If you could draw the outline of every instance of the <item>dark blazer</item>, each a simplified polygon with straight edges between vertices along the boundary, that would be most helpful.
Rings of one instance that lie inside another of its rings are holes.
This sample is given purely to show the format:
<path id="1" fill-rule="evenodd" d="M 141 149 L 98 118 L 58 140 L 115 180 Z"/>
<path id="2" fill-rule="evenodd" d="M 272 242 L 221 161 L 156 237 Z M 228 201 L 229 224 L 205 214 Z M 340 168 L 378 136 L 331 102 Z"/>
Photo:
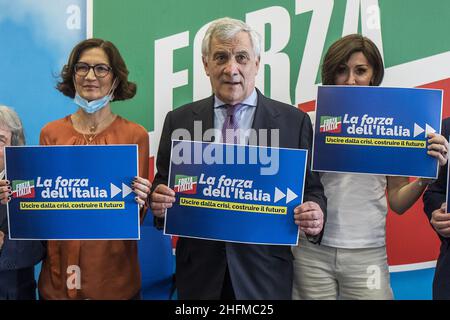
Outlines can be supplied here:
<path id="1" fill-rule="evenodd" d="M 433 284 L 433 299 L 450 299 L 450 252 L 449 248 L 450 242 L 450 238 L 444 238 L 438 234 L 441 241 L 440 253 L 437 262 Z M 423 196 L 424 210 L 430 221 L 433 211 L 440 208 L 442 204 L 446 201 L 447 181 L 448 164 L 445 166 L 440 168 L 438 179 L 428 187 Z M 449 139 L 450 131 L 450 118 L 443 119 L 441 134 L 447 139 Z"/>
<path id="2" fill-rule="evenodd" d="M 293 257 L 289 246 L 278 246 L 245 244 L 187 238 L 179 238 L 177 243 L 176 258 L 176 282 L 179 299 L 219 299 L 227 266 L 229 271 L 236 299 L 291 299 L 293 275 Z M 252 128 L 257 129 L 279 129 L 279 146 L 287 148 L 299 148 L 311 150 L 312 140 L 312 128 L 310 119 L 305 113 L 289 105 L 272 100 L 264 96 L 258 90 L 258 102 Z M 208 129 L 214 128 L 214 113 L 213 108 L 214 96 L 185 105 L 168 113 L 165 120 L 157 157 L 157 173 L 154 180 L 153 189 L 159 184 L 167 184 L 169 168 L 171 141 L 171 135 L 174 130 L 180 128 L 188 129 L 194 140 L 194 121 L 201 121 L 203 132 Z M 309 153 L 304 194 L 304 201 L 313 201 L 320 205 L 326 216 L 326 200 L 321 182 L 317 173 L 310 172 L 310 151 Z M 312 238 L 312 242 L 319 242 L 322 235 Z M 267 145 L 272 145 L 269 136 Z"/>
<path id="3" fill-rule="evenodd" d="M 41 261 L 45 253 L 44 245 L 39 241 L 17 241 L 8 239 L 7 220 L 7 211 L 6 206 L 0 204 L 0 223 L 1 229 L 5 234 L 4 244 L 0 251 L 0 299 L 34 299 L 36 284 L 34 277 L 34 265 Z"/>

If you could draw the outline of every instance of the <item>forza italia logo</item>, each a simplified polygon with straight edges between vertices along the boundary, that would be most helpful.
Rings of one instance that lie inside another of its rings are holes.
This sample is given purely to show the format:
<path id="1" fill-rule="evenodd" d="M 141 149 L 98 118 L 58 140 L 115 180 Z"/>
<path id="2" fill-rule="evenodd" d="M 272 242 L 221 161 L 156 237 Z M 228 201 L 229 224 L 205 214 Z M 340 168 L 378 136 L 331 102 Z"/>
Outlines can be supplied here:
<path id="1" fill-rule="evenodd" d="M 320 131 L 321 133 L 325 132 L 334 133 L 341 133 L 342 128 L 342 124 L 341 117 L 321 116 L 320 121 Z"/>
<path id="2" fill-rule="evenodd" d="M 197 190 L 197 178 L 196 176 L 176 175 L 175 177 L 175 181 L 174 190 L 176 193 L 191 194 L 196 194 Z"/>
<path id="3" fill-rule="evenodd" d="M 12 191 L 13 189 L 12 197 L 15 198 L 34 198 L 35 196 L 35 187 L 34 180 L 13 180 L 12 183 Z"/>

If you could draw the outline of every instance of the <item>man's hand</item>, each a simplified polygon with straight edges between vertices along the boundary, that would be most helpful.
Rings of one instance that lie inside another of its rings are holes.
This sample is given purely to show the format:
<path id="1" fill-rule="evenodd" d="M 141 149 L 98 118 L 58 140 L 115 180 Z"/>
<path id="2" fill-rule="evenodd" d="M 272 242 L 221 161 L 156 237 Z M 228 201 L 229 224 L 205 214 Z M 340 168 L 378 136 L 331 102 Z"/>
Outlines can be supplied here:
<path id="1" fill-rule="evenodd" d="M 316 202 L 308 201 L 294 208 L 294 218 L 295 222 L 300 228 L 300 230 L 304 231 L 308 235 L 314 236 L 318 234 L 322 231 L 323 227 L 324 219 L 324 215 L 320 207 Z"/>
<path id="2" fill-rule="evenodd" d="M 172 207 L 172 205 L 175 201 L 175 192 L 171 189 L 165 185 L 159 184 L 155 189 L 151 196 L 151 206 L 152 212 L 154 216 L 160 218 L 164 218 L 165 212 L 166 209 Z"/>
<path id="3" fill-rule="evenodd" d="M 432 212 L 432 217 L 430 221 L 432 225 L 438 234 L 446 238 L 450 237 L 450 214 L 446 212 L 446 203 L 442 203 L 442 207 Z"/>

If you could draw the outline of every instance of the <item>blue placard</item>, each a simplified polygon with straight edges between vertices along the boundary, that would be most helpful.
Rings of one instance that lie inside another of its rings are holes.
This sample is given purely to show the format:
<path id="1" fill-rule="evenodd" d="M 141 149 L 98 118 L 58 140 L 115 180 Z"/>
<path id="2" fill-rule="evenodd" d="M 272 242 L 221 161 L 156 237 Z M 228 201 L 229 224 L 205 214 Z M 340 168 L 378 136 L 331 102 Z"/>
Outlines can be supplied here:
<path id="1" fill-rule="evenodd" d="M 441 128 L 442 100 L 442 90 L 407 88 L 393 88 L 350 86 L 319 86 L 318 91 L 313 151 L 313 170 L 331 172 L 363 173 L 372 174 L 436 178 L 438 170 L 438 161 L 427 154 L 427 132 L 440 132 Z"/>
<path id="2" fill-rule="evenodd" d="M 11 239 L 67 240 L 72 239 L 139 239 L 139 210 L 134 198 L 134 194 L 129 186 L 134 177 L 138 175 L 138 150 L 136 145 L 110 145 L 106 146 L 34 146 L 6 147 L 5 153 L 6 165 L 6 177 L 11 183 L 13 195 L 8 205 L 8 220 Z"/>
<path id="3" fill-rule="evenodd" d="M 296 245 L 298 241 L 298 226 L 294 223 L 293 212 L 294 208 L 302 203 L 307 154 L 307 150 L 276 148 L 187 141 L 172 141 L 172 147 L 169 185 L 176 193 L 176 201 L 171 209 L 167 210 L 165 222 L 165 233 L 178 236 L 246 243 L 286 245 Z"/>

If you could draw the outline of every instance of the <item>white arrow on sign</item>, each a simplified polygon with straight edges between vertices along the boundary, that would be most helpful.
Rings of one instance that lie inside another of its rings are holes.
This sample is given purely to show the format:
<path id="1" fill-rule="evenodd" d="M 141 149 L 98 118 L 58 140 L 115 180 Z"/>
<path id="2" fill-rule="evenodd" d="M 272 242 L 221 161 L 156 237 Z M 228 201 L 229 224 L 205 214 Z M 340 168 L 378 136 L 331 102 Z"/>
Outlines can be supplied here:
<path id="1" fill-rule="evenodd" d="M 419 135 L 426 130 L 424 130 L 424 129 L 415 123 L 414 124 L 414 137 L 418 136 Z"/>
<path id="2" fill-rule="evenodd" d="M 429 135 L 427 134 L 429 133 L 435 133 L 436 131 L 436 130 L 427 124 L 426 123 L 425 136 Z"/>
<path id="3" fill-rule="evenodd" d="M 132 189 L 123 183 L 122 184 L 122 198 L 124 198 L 132 192 Z"/>
<path id="4" fill-rule="evenodd" d="M 121 192 L 121 189 L 114 185 L 115 184 L 110 183 L 111 194 L 111 198 L 115 197 L 117 194 Z"/>
<path id="5" fill-rule="evenodd" d="M 111 198 L 113 198 L 118 194 L 121 192 L 122 192 L 122 198 L 124 198 L 132 192 L 132 189 L 123 183 L 122 184 L 122 189 L 121 189 L 112 183 L 110 183 L 111 194 Z"/>
<path id="6" fill-rule="evenodd" d="M 291 189 L 287 188 L 287 193 L 286 204 L 287 204 L 291 201 L 298 197 L 298 195 L 294 193 Z"/>
<path id="7" fill-rule="evenodd" d="M 287 188 L 287 190 L 286 194 L 276 187 L 275 186 L 275 190 L 274 201 L 275 203 L 282 199 L 286 197 L 286 204 L 287 204 L 293 200 L 298 197 L 298 195 L 294 193 L 291 189 Z M 286 195 L 287 193 L 287 197 Z"/>
<path id="8" fill-rule="evenodd" d="M 275 188 L 275 192 L 274 201 L 275 203 L 282 199 L 286 196 L 283 192 L 276 187 Z"/>

